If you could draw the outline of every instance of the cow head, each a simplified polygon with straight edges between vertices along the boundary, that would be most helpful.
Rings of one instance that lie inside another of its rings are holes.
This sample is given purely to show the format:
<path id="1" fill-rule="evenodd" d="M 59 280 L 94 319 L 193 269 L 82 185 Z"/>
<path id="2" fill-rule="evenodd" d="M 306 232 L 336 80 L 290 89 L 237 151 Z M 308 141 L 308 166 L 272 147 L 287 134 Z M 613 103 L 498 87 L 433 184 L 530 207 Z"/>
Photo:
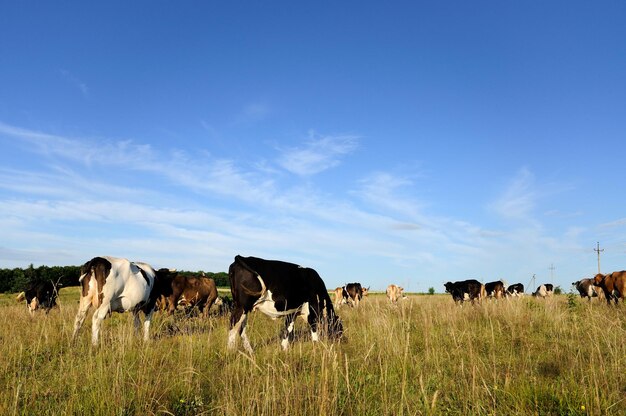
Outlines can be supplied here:
<path id="1" fill-rule="evenodd" d="M 361 290 L 361 296 L 367 296 L 369 292 L 370 287 L 364 288 L 366 287 L 362 287 Z"/>
<path id="2" fill-rule="evenodd" d="M 447 293 L 451 293 L 452 289 L 454 288 L 454 284 L 452 282 L 448 282 L 444 284 L 445 290 Z"/>
<path id="3" fill-rule="evenodd" d="M 593 278 L 593 284 L 596 286 L 601 286 L 604 281 L 606 277 L 607 276 L 599 273 Z"/>

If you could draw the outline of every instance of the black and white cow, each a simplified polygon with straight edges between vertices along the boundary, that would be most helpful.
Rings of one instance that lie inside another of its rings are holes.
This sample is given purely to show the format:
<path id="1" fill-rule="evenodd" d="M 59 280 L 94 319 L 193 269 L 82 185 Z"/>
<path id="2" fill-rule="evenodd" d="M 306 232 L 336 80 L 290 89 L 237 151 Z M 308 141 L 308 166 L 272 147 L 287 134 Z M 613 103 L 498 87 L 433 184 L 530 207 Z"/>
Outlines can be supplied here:
<path id="1" fill-rule="evenodd" d="M 516 283 L 516 284 L 511 285 L 507 288 L 506 295 L 508 296 L 519 297 L 523 296 L 524 292 L 524 285 L 520 283 Z"/>
<path id="2" fill-rule="evenodd" d="M 149 338 L 149 330 L 151 318 L 157 298 L 161 294 L 155 288 L 159 279 L 165 279 L 171 272 L 166 269 L 154 270 L 151 266 L 145 263 L 128 261 L 127 259 L 104 256 L 94 258 L 84 264 L 81 268 L 79 281 L 82 289 L 78 312 L 75 319 L 73 337 L 75 339 L 89 309 L 92 305 L 96 308 L 92 318 L 92 344 L 97 345 L 102 321 L 113 312 L 124 312 L 131 311 L 134 316 L 135 329 L 139 330 L 140 325 L 139 312 L 142 311 L 145 315 L 143 327 L 143 336 L 146 342 Z"/>
<path id="3" fill-rule="evenodd" d="M 552 297 L 554 292 L 553 291 L 554 288 L 552 284 L 541 284 L 533 294 L 533 296 L 538 297 L 544 298 L 548 297 Z"/>
<path id="4" fill-rule="evenodd" d="M 463 304 L 464 300 L 470 300 L 472 305 L 477 298 L 479 301 L 486 296 L 485 286 L 475 279 L 468 280 L 455 282 L 448 282 L 444 285 L 446 292 L 451 294 L 455 303 Z"/>
<path id="5" fill-rule="evenodd" d="M 325 329 L 331 339 L 341 338 L 343 330 L 341 321 L 335 313 L 330 297 L 323 281 L 315 270 L 290 263 L 253 257 L 242 257 L 238 255 L 229 268 L 229 277 L 234 306 L 230 320 L 230 330 L 228 340 L 228 349 L 234 349 L 237 335 L 241 337 L 245 349 L 252 354 L 252 348 L 245 331 L 248 313 L 258 310 L 274 319 L 285 316 L 285 328 L 282 333 L 281 346 L 286 350 L 293 339 L 294 320 L 299 314 L 306 318 L 310 326 L 313 341 L 318 341 L 319 322 L 326 322 Z"/>
<path id="6" fill-rule="evenodd" d="M 45 310 L 46 314 L 56 305 L 57 289 L 52 281 L 40 281 L 29 285 L 27 289 L 19 294 L 16 299 L 19 302 L 25 300 L 29 311 L 32 316 L 34 313 L 37 309 L 41 308 Z"/>

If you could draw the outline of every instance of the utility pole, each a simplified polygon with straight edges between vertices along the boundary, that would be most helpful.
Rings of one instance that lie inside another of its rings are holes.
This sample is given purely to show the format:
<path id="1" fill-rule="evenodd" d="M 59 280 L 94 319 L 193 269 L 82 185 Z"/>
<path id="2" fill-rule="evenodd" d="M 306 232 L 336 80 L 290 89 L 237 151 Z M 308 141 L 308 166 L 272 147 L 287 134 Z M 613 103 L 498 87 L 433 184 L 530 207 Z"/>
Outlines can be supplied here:
<path id="1" fill-rule="evenodd" d="M 553 285 L 553 273 L 555 269 L 554 265 L 552 263 L 548 269 L 550 270 L 551 274 L 551 282 Z"/>
<path id="2" fill-rule="evenodd" d="M 600 253 L 604 251 L 604 249 L 600 249 L 599 244 L 599 242 L 597 242 L 597 248 L 593 250 L 596 252 L 597 252 L 598 272 L 599 275 L 601 273 L 600 268 Z"/>

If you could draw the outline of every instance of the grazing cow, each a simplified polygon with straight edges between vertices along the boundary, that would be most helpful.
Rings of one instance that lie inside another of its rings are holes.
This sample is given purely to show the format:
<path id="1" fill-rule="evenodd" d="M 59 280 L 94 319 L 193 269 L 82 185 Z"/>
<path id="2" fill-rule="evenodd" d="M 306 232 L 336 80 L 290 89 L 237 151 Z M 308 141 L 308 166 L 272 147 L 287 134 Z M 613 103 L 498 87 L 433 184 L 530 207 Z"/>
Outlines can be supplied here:
<path id="1" fill-rule="evenodd" d="M 473 304 L 476 299 L 480 300 L 486 296 L 485 286 L 475 279 L 455 282 L 448 282 L 444 285 L 446 292 L 451 294 L 455 303 L 459 303 L 462 304 L 466 298 Z"/>
<path id="2" fill-rule="evenodd" d="M 170 315 L 174 313 L 178 304 L 187 307 L 192 307 L 197 306 L 205 318 L 207 317 L 211 307 L 218 297 L 215 281 L 212 279 L 204 276 L 198 277 L 187 277 L 173 273 L 169 278 L 165 279 L 159 284 L 160 302 L 165 304 Z"/>
<path id="3" fill-rule="evenodd" d="M 511 296 L 517 297 L 519 296 L 520 297 L 524 295 L 524 285 L 520 283 L 516 283 L 516 284 L 511 285 L 507 288 L 506 295 Z"/>
<path id="4" fill-rule="evenodd" d="M 346 299 L 348 298 L 347 292 L 345 291 L 345 287 L 337 287 L 334 291 L 334 304 L 336 308 L 340 307 L 342 303 L 346 303 Z"/>
<path id="5" fill-rule="evenodd" d="M 140 326 L 139 310 L 145 314 L 143 329 L 144 340 L 148 341 L 150 323 L 156 300 L 160 294 L 155 289 L 156 284 L 169 277 L 170 271 L 166 269 L 154 270 L 150 265 L 143 263 L 134 263 L 122 258 L 108 257 L 95 257 L 81 267 L 79 282 L 81 284 L 82 290 L 78 312 L 75 319 L 73 337 L 75 339 L 89 309 L 92 305 L 96 308 L 92 318 L 92 345 L 97 345 L 102 321 L 113 312 L 120 312 L 133 311 L 135 327 L 138 331 Z"/>
<path id="6" fill-rule="evenodd" d="M 578 281 L 571 283 L 578 291 L 582 299 L 586 297 L 590 301 L 592 297 L 600 297 L 604 300 L 604 293 L 602 289 L 594 285 L 594 280 L 590 278 L 585 278 Z"/>
<path id="7" fill-rule="evenodd" d="M 490 282 L 485 284 L 485 290 L 487 297 L 492 298 L 498 299 L 502 298 L 505 294 L 505 287 L 503 281 L 496 281 L 494 282 Z"/>
<path id="8" fill-rule="evenodd" d="M 237 255 L 229 268 L 229 277 L 234 306 L 230 321 L 230 330 L 228 340 L 228 349 L 234 349 L 237 335 L 241 337 L 245 349 L 252 354 L 252 349 L 245 330 L 248 314 L 254 310 L 259 310 L 273 319 L 285 316 L 285 328 L 281 338 L 281 346 L 285 351 L 293 338 L 294 320 L 300 314 L 309 322 L 313 342 L 318 340 L 318 324 L 325 319 L 327 333 L 330 338 L 340 338 L 343 331 L 341 321 L 335 313 L 330 297 L 323 281 L 315 270 L 290 263 L 273 260 L 266 260 L 254 257 L 242 257 Z"/>
<path id="9" fill-rule="evenodd" d="M 538 297 L 546 298 L 547 297 L 552 297 L 553 295 L 553 288 L 554 288 L 552 284 L 541 284 L 533 294 L 533 296 Z"/>
<path id="10" fill-rule="evenodd" d="M 618 271 L 606 275 L 598 274 L 594 277 L 594 285 L 603 289 L 608 305 L 613 298 L 616 304 L 617 304 L 620 297 L 623 301 L 626 295 L 626 271 Z"/>
<path id="11" fill-rule="evenodd" d="M 350 283 L 345 285 L 344 288 L 343 296 L 347 303 L 354 307 L 358 307 L 359 303 L 363 296 L 368 294 L 369 288 L 363 288 L 360 283 L 354 282 L 356 283 Z"/>
<path id="12" fill-rule="evenodd" d="M 386 290 L 386 294 L 389 300 L 392 304 L 395 304 L 398 300 L 399 299 L 404 298 L 403 293 L 404 288 L 401 287 L 394 284 L 390 284 L 387 288 Z"/>
<path id="13" fill-rule="evenodd" d="M 31 283 L 26 291 L 19 293 L 16 299 L 19 302 L 26 300 L 26 303 L 31 316 L 34 316 L 34 312 L 40 307 L 45 310 L 46 314 L 56 305 L 57 291 L 55 285 L 50 281 L 39 281 L 41 282 Z"/>

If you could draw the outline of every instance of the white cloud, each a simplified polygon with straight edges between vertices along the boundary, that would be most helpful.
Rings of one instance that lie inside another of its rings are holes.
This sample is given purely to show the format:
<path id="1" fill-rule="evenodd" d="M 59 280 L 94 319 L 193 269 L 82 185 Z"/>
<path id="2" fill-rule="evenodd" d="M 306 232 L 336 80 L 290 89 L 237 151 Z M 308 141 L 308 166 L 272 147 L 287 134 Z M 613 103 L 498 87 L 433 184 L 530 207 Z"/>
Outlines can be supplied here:
<path id="1" fill-rule="evenodd" d="M 508 219 L 525 220 L 529 220 L 536 203 L 537 195 L 534 189 L 534 175 L 526 168 L 522 168 L 511 181 L 506 189 L 503 193 L 492 205 L 492 209 L 501 216 Z"/>
<path id="2" fill-rule="evenodd" d="M 302 147 L 291 148 L 283 150 L 278 162 L 284 169 L 301 176 L 308 176 L 313 175 L 337 166 L 340 162 L 341 157 L 354 151 L 358 146 L 359 137 L 350 135 L 336 136 L 321 136 L 311 131 L 308 139 Z"/>

